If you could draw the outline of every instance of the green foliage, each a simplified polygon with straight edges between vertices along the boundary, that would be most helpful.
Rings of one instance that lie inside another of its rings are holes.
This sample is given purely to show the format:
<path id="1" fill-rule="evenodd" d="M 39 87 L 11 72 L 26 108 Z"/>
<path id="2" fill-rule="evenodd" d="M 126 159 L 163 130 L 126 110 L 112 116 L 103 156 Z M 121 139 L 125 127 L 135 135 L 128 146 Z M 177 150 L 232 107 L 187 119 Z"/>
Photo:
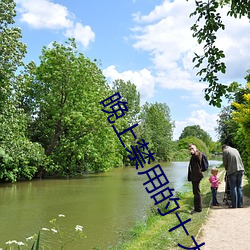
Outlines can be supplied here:
<path id="1" fill-rule="evenodd" d="M 237 148 L 241 153 L 241 154 L 245 155 L 246 142 L 243 129 L 242 124 L 237 121 L 238 120 L 233 119 L 233 114 L 237 109 L 237 108 L 231 105 L 231 106 L 224 107 L 221 111 L 219 115 L 218 126 L 216 129 L 220 137 L 219 141 L 220 141 L 221 145 L 223 144 L 227 144 Z M 241 87 L 241 85 L 236 82 L 235 82 L 230 85 L 231 87 L 233 84 L 232 91 L 233 89 L 232 93 L 229 97 L 228 95 L 228 100 L 231 102 L 235 102 L 241 104 L 247 104 L 247 102 L 244 98 L 244 96 L 250 93 L 250 91 L 246 86 L 245 88 Z M 244 78 L 249 81 L 249 75 L 248 75 Z"/>
<path id="2" fill-rule="evenodd" d="M 19 28 L 13 26 L 14 22 L 14 18 L 16 15 L 15 7 L 16 5 L 13 0 L 4 0 L 0 2 L 0 63 L 0 113 L 3 109 L 8 101 L 11 105 L 14 100 L 13 91 L 19 83 L 15 74 L 18 68 L 23 65 L 22 59 L 26 52 L 26 45 L 21 42 L 20 40 L 22 36 Z"/>
<path id="3" fill-rule="evenodd" d="M 146 102 L 143 106 L 140 114 L 140 118 L 141 122 L 139 130 L 140 138 L 145 140 L 145 142 L 149 142 L 149 147 L 151 151 L 155 153 L 154 157 L 159 160 L 170 160 L 170 157 L 172 149 L 172 141 L 173 123 L 171 122 L 170 113 L 169 107 L 164 103 L 160 103 L 150 104 Z"/>
<path id="4" fill-rule="evenodd" d="M 35 250 L 33 249 L 38 250 L 39 250 L 40 242 L 40 230 L 37 237 L 37 239 L 33 244 L 31 250 Z"/>
<path id="5" fill-rule="evenodd" d="M 237 88 L 234 89 L 234 94 L 230 96 L 229 100 L 232 102 L 232 106 L 224 107 L 219 115 L 218 126 L 217 131 L 220 136 L 220 140 L 221 144 L 227 144 L 234 147 L 238 149 L 242 157 L 245 167 L 246 173 L 249 179 L 250 173 L 250 161 L 249 154 L 250 150 L 248 145 L 249 135 L 250 134 L 249 127 L 250 122 L 249 119 L 249 104 L 250 94 L 249 81 L 250 79 L 249 74 L 244 78 L 248 81 L 248 83 L 245 88 L 239 87 L 241 85 L 236 84 Z"/>
<path id="6" fill-rule="evenodd" d="M 112 93 L 110 89 L 106 84 L 103 74 L 96 64 L 77 51 L 77 47 L 74 39 L 69 39 L 65 45 L 54 42 L 51 48 L 43 48 L 39 67 L 32 63 L 28 65 L 26 81 L 29 86 L 27 93 L 27 98 L 23 100 L 23 107 L 31 107 L 29 111 L 29 135 L 32 141 L 40 143 L 45 149 L 45 154 L 54 161 L 58 168 L 52 169 L 44 169 L 44 171 L 49 172 L 54 175 L 72 175 L 79 174 L 89 171 L 104 171 L 108 170 L 121 162 L 119 153 L 116 152 L 118 142 L 112 129 L 106 122 L 107 116 L 102 110 L 102 107 L 99 102 L 109 97 Z"/>
<path id="7" fill-rule="evenodd" d="M 236 139 L 242 143 L 242 145 L 240 145 L 239 151 L 241 152 L 243 156 L 243 160 L 245 164 L 245 168 L 247 176 L 250 177 L 250 159 L 249 155 L 250 151 L 249 142 L 248 144 L 250 137 L 250 131 L 249 127 L 250 121 L 250 82 L 248 82 L 246 86 L 246 91 L 243 91 L 243 93 L 242 98 L 235 98 L 238 100 L 243 101 L 240 103 L 236 101 L 232 102 L 232 105 L 236 110 L 232 112 L 232 116 L 233 120 L 239 123 L 240 127 L 237 132 L 237 136 L 235 136 Z M 245 79 L 248 79 L 249 75 L 248 77 Z"/>
<path id="8" fill-rule="evenodd" d="M 232 109 L 229 105 L 228 107 L 224 107 L 221 111 L 219 115 L 218 124 L 218 128 L 217 126 L 216 130 L 219 135 L 219 140 L 221 143 L 221 145 L 226 144 L 230 145 L 234 147 L 237 147 L 237 145 L 235 141 L 235 136 L 239 128 L 239 124 L 235 121 L 232 118 Z"/>
<path id="9" fill-rule="evenodd" d="M 222 152 L 222 149 L 221 144 L 218 140 L 218 142 L 211 142 L 209 148 L 210 153 L 214 154 L 218 154 Z"/>
<path id="10" fill-rule="evenodd" d="M 128 113 L 127 111 L 126 114 L 123 119 L 125 119 L 130 123 L 128 124 L 132 125 L 138 122 L 138 115 L 140 111 L 140 94 L 137 90 L 136 87 L 137 86 L 129 81 L 127 83 L 120 79 L 121 80 L 115 80 L 113 83 L 113 89 L 115 93 L 118 92 L 119 92 L 122 98 L 121 101 L 126 102 L 127 102 Z"/>
<path id="11" fill-rule="evenodd" d="M 126 106 L 128 110 L 125 114 L 125 115 L 121 117 L 122 121 L 119 121 L 120 129 L 119 131 L 122 131 L 139 122 L 138 113 L 139 115 L 140 109 L 140 93 L 136 90 L 136 85 L 130 82 L 131 81 L 125 82 L 124 81 L 120 79 L 115 81 L 114 80 L 112 89 L 114 93 L 119 92 L 121 96 L 121 100 L 119 101 L 126 102 L 127 102 Z M 134 136 L 130 133 L 127 134 L 122 138 L 125 144 L 126 145 L 130 146 L 135 144 Z M 130 165 L 132 164 L 128 157 L 127 153 L 124 149 L 123 147 L 120 147 L 121 152 L 120 153 L 123 157 L 122 161 L 124 165 Z M 135 127 L 134 132 L 135 130 L 135 134 L 139 137 L 138 132 L 139 134 L 138 127 Z"/>
<path id="12" fill-rule="evenodd" d="M 182 139 L 189 136 L 196 137 L 203 141 L 208 147 L 212 141 L 212 139 L 210 135 L 205 131 L 202 129 L 201 129 L 199 125 L 194 125 L 192 126 L 188 126 L 184 128 L 179 138 L 180 141 Z"/>
<path id="13" fill-rule="evenodd" d="M 19 68 L 24 65 L 22 59 L 25 55 L 27 46 L 20 41 L 22 36 L 19 28 L 13 26 L 14 22 L 14 18 L 16 14 L 15 9 L 15 2 L 11 0 L 5 0 L 0 2 L 0 85 L 0 146 L 2 154 L 1 155 L 0 166 L 0 180 L 2 180 L 14 182 L 21 179 L 32 179 L 41 165 L 46 165 L 46 161 L 42 147 L 38 144 L 34 144 L 29 141 L 26 135 L 26 131 L 27 127 L 26 118 L 24 111 L 20 105 L 20 98 L 23 97 L 25 87 L 23 80 L 23 76 Z"/>
<path id="14" fill-rule="evenodd" d="M 222 6 L 225 5 L 230 5 L 230 9 L 228 13 L 228 15 L 233 16 L 236 18 L 241 18 L 243 16 L 248 16 L 249 20 L 250 18 L 249 5 L 249 1 L 247 0 L 240 0 L 242 1 L 234 0 L 221 0 L 220 3 Z"/>
<path id="15" fill-rule="evenodd" d="M 40 167 L 49 163 L 46 158 L 44 153 L 44 149 L 39 144 L 30 142 L 25 135 L 26 124 L 25 123 L 25 116 L 22 112 L 16 113 L 12 112 L 6 109 L 0 116 L 0 132 L 1 130 L 0 139 L 1 156 L 0 165 L 0 179 L 2 180 L 14 182 L 18 180 L 29 179 L 29 180 L 33 178 Z"/>
<path id="16" fill-rule="evenodd" d="M 248 0 L 240 1 L 235 0 L 227 1 L 221 1 L 213 0 L 207 1 L 196 1 L 196 8 L 194 12 L 189 15 L 198 17 L 190 29 L 193 31 L 193 37 L 197 38 L 198 44 L 204 44 L 203 49 L 203 54 L 199 56 L 196 52 L 192 62 L 196 63 L 194 67 L 199 69 L 197 75 L 200 76 L 200 81 L 204 81 L 209 83 L 209 87 L 205 89 L 205 98 L 210 104 L 214 106 L 221 107 L 221 103 L 222 101 L 221 97 L 227 93 L 231 89 L 226 85 L 219 83 L 218 74 L 220 73 L 224 74 L 226 71 L 226 66 L 223 61 L 225 57 L 223 50 L 219 49 L 216 45 L 216 35 L 219 30 L 224 30 L 225 26 L 222 21 L 220 12 L 219 7 L 230 3 L 230 10 L 227 14 L 236 18 L 240 18 L 243 16 L 248 16 L 250 19 L 250 6 Z"/>
<path id="17" fill-rule="evenodd" d="M 54 176 L 73 176 L 90 171 L 106 171 L 116 166 L 122 165 L 127 156 L 111 126 L 107 121 L 107 113 L 102 112 L 102 107 L 99 102 L 113 94 L 115 90 L 119 90 L 128 104 L 129 112 L 124 118 L 116 120 L 116 130 L 122 131 L 133 123 L 138 122 L 138 113 L 140 109 L 140 97 L 134 84 L 120 80 L 115 81 L 113 91 L 107 84 L 101 71 L 96 64 L 77 51 L 77 47 L 74 39 L 70 39 L 64 44 L 53 43 L 52 48 L 43 47 L 39 66 L 32 62 L 25 66 L 22 72 L 20 67 L 24 65 L 22 61 L 26 51 L 26 46 L 19 41 L 21 37 L 21 30 L 13 26 L 16 13 L 14 1 L 6 0 L 0 2 L 0 45 L 0 85 L 1 89 L 0 98 L 0 145 L 1 153 L 0 162 L 1 166 L 0 179 L 13 182 L 23 179 L 31 179 L 35 177 Z M 126 145 L 132 144 L 132 135 L 128 133 L 122 138 Z"/>
<path id="18" fill-rule="evenodd" d="M 179 149 L 183 149 L 184 150 L 185 148 L 188 153 L 188 145 L 191 143 L 195 144 L 198 150 L 206 154 L 207 156 L 209 153 L 209 151 L 206 145 L 203 141 L 196 137 L 190 136 L 183 138 L 178 141 L 178 145 Z"/>
<path id="19" fill-rule="evenodd" d="M 172 157 L 172 160 L 176 161 L 189 160 L 190 156 L 190 154 L 188 150 L 186 149 L 177 149 L 174 153 Z"/>

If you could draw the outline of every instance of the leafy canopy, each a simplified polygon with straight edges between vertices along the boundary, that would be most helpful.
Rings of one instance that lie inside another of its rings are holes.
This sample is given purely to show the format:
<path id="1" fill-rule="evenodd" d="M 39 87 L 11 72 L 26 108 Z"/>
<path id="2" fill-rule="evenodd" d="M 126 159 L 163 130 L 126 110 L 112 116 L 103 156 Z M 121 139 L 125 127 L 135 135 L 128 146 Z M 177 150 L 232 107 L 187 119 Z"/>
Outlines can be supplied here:
<path id="1" fill-rule="evenodd" d="M 192 126 L 188 126 L 184 128 L 179 138 L 180 141 L 182 139 L 189 136 L 196 137 L 203 141 L 208 147 L 212 140 L 211 136 L 198 125 L 194 125 Z"/>
<path id="2" fill-rule="evenodd" d="M 196 4 L 196 9 L 189 16 L 196 16 L 197 19 L 191 28 L 193 35 L 197 40 L 199 44 L 203 44 L 203 54 L 199 55 L 196 52 L 193 61 L 196 65 L 194 67 L 199 69 L 197 75 L 200 76 L 200 81 L 208 82 L 209 86 L 205 90 L 205 99 L 213 106 L 221 107 L 222 98 L 221 97 L 232 90 L 227 85 L 220 83 L 218 77 L 219 73 L 225 74 L 226 70 L 226 65 L 224 61 L 225 55 L 222 49 L 218 48 L 216 45 L 217 34 L 219 30 L 224 30 L 225 26 L 223 23 L 220 12 L 220 7 L 222 8 L 227 5 L 230 5 L 230 10 L 227 14 L 236 18 L 240 18 L 247 15 L 250 20 L 250 7 L 249 0 L 223 0 L 219 1 L 217 0 L 200 0 L 195 2 Z"/>

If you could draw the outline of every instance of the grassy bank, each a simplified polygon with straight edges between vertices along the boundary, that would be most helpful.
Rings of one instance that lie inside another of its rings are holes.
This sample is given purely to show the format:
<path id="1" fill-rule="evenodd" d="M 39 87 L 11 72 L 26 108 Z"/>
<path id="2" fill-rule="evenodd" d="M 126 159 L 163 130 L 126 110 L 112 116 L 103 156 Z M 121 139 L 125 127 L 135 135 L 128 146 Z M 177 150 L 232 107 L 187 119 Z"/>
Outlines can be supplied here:
<path id="1" fill-rule="evenodd" d="M 152 207 L 145 221 L 138 222 L 132 229 L 123 236 L 120 242 L 117 246 L 108 248 L 112 250 L 149 250 L 154 249 L 158 250 L 183 249 L 177 246 L 179 242 L 182 246 L 191 247 L 193 242 L 191 236 L 196 237 L 201 227 L 207 216 L 211 198 L 210 184 L 206 176 L 201 182 L 201 187 L 203 207 L 203 212 L 192 215 L 190 215 L 190 212 L 193 208 L 193 196 L 191 188 L 191 183 L 187 183 L 184 187 L 182 192 L 176 194 L 175 197 L 181 198 L 178 202 L 180 206 L 179 209 L 165 216 L 160 216 L 157 210 L 157 206 Z M 176 211 L 183 222 L 190 218 L 192 220 L 185 225 L 189 235 L 187 235 L 181 226 L 169 233 L 169 230 L 180 224 L 175 214 Z M 224 170 L 220 168 L 220 178 L 223 182 Z M 160 208 L 162 212 L 164 207 Z M 203 243 L 198 241 L 198 244 Z"/>

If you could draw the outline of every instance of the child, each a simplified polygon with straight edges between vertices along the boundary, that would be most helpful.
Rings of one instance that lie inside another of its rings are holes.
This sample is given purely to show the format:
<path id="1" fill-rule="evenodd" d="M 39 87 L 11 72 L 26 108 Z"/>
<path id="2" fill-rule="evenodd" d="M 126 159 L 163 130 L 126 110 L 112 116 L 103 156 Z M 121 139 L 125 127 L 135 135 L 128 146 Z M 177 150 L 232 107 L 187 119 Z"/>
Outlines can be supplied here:
<path id="1" fill-rule="evenodd" d="M 216 168 L 212 168 L 211 171 L 211 175 L 209 179 L 210 183 L 211 183 L 212 197 L 212 205 L 215 206 L 219 206 L 219 204 L 217 200 L 217 193 L 218 185 L 220 184 L 219 180 L 217 176 L 218 172 L 218 169 Z"/>

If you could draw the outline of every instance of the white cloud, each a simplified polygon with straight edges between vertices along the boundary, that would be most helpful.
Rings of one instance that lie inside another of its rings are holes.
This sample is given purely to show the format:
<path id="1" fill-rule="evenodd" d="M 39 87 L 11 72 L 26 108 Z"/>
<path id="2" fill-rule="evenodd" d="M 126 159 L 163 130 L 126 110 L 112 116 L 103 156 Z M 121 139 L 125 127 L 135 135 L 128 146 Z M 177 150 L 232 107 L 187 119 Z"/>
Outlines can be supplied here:
<path id="1" fill-rule="evenodd" d="M 180 0 L 177 0 L 173 2 L 165 1 L 162 5 L 156 6 L 154 10 L 147 15 L 143 16 L 137 13 L 135 20 L 140 23 L 133 29 L 134 33 L 133 39 L 135 39 L 134 48 L 150 52 L 157 76 L 156 82 L 162 87 L 170 89 L 183 89 L 192 91 L 193 87 L 192 81 L 195 74 L 192 69 L 193 65 L 190 63 L 196 43 L 192 36 L 190 29 L 192 22 L 188 15 L 192 12 L 193 5 L 188 2 Z M 203 90 L 204 86 L 201 87 Z"/>
<path id="2" fill-rule="evenodd" d="M 125 81 L 130 81 L 130 82 L 135 84 L 137 88 L 137 89 L 141 94 L 141 101 L 142 103 L 149 98 L 154 95 L 154 79 L 149 70 L 145 68 L 139 71 L 134 71 L 130 70 L 119 73 L 114 65 L 112 65 L 102 71 L 106 78 L 107 78 L 112 82 L 117 79 L 121 79 Z"/>
<path id="3" fill-rule="evenodd" d="M 34 1 L 30 0 L 18 0 L 17 3 L 19 3 L 21 8 L 21 21 L 26 23 L 33 28 L 40 29 L 59 29 L 72 27 L 73 23 L 71 19 L 73 15 L 68 11 L 66 7 L 59 4 L 56 4 L 47 0 L 38 0 Z"/>
<path id="4" fill-rule="evenodd" d="M 196 77 L 197 69 L 193 69 L 194 65 L 192 61 L 195 52 L 201 54 L 203 50 L 193 37 L 190 28 L 195 21 L 195 17 L 189 19 L 189 15 L 195 10 L 194 1 L 173 0 L 175 1 L 165 0 L 162 4 L 157 6 L 149 13 L 144 15 L 139 12 L 134 14 L 133 18 L 136 23 L 135 27 L 132 29 L 134 42 L 134 48 L 149 53 L 152 62 L 151 71 L 154 76 L 155 85 L 161 88 L 183 90 L 185 90 L 180 98 L 191 101 L 189 107 L 197 110 L 187 115 L 185 120 L 175 122 L 174 139 L 178 139 L 184 127 L 192 125 L 200 125 L 202 129 L 208 132 L 212 137 L 215 142 L 218 139 L 214 129 L 217 125 L 218 114 L 210 114 L 206 111 L 201 109 L 202 106 L 205 109 L 208 105 L 204 98 L 204 94 L 203 90 L 207 87 L 206 83 L 198 82 L 198 78 Z M 250 45 L 250 27 L 248 18 L 237 19 L 227 16 L 227 10 L 225 7 L 221 12 L 223 22 L 225 23 L 226 29 L 218 33 L 216 42 L 220 49 L 224 50 L 226 56 L 225 61 L 227 65 L 227 74 L 219 76 L 221 81 L 227 83 L 234 81 L 242 80 L 246 74 L 246 70 L 250 68 Z"/>
<path id="5" fill-rule="evenodd" d="M 191 112 L 190 117 L 183 121 L 175 121 L 175 127 L 173 135 L 174 139 L 174 140 L 178 140 L 183 130 L 186 126 L 200 125 L 201 129 L 205 131 L 212 137 L 213 141 L 217 141 L 218 139 L 216 133 L 214 129 L 218 126 L 217 122 L 218 118 L 218 114 L 209 114 L 207 111 L 203 110 L 196 110 Z"/>
<path id="6" fill-rule="evenodd" d="M 250 57 L 249 59 L 250 51 L 250 25 L 248 17 L 243 17 L 240 19 L 236 19 L 232 17 L 226 15 L 228 9 L 224 8 L 221 12 L 223 16 L 223 21 L 225 24 L 225 30 L 219 32 L 218 37 L 216 44 L 220 48 L 224 51 L 226 56 L 225 60 L 227 67 L 227 71 L 225 76 L 223 76 L 226 80 L 231 79 L 231 82 L 245 77 L 246 73 L 246 70 L 250 69 Z"/>
<path id="7" fill-rule="evenodd" d="M 182 89 L 188 91 L 192 94 L 193 91 L 200 91 L 200 96 L 203 96 L 202 90 L 208 85 L 197 82 L 196 76 L 197 70 L 193 68 L 194 64 L 192 63 L 193 53 L 202 51 L 202 47 L 197 45 L 196 41 L 192 36 L 191 25 L 194 23 L 195 17 L 189 18 L 190 13 L 195 10 L 194 1 L 174 0 L 176 1 L 165 0 L 162 4 L 155 7 L 150 13 L 143 15 L 139 12 L 134 14 L 133 18 L 137 25 L 132 29 L 134 42 L 133 48 L 144 51 L 149 52 L 153 63 L 153 67 L 155 71 L 154 76 L 156 74 L 155 83 L 163 88 L 172 89 Z M 226 58 L 226 62 L 228 65 L 227 75 L 221 76 L 222 81 L 228 81 L 228 78 L 234 79 L 245 78 L 246 70 L 250 68 L 250 62 L 249 58 L 250 52 L 250 27 L 248 18 L 236 19 L 226 15 L 228 9 L 224 9 L 221 13 L 226 27 L 225 31 L 219 32 L 217 42 L 221 49 L 225 50 Z"/>
<path id="8" fill-rule="evenodd" d="M 73 37 L 77 40 L 76 41 L 83 45 L 83 47 L 87 48 L 91 42 L 95 40 L 95 34 L 92 30 L 90 26 L 83 26 L 81 23 L 77 22 L 73 28 L 67 30 L 65 34 L 65 36 L 69 37 Z"/>
<path id="9" fill-rule="evenodd" d="M 73 38 L 85 48 L 89 46 L 90 42 L 93 42 L 95 38 L 95 34 L 92 30 L 90 26 L 86 25 L 86 26 L 78 22 L 75 22 L 75 18 L 73 14 L 64 6 L 59 4 L 54 3 L 48 0 L 38 0 L 34 1 L 30 0 L 17 0 L 18 10 L 21 14 L 20 20 L 25 23 L 26 23 L 31 27 L 37 29 L 63 30 L 64 30 L 63 34 L 67 37 Z"/>

